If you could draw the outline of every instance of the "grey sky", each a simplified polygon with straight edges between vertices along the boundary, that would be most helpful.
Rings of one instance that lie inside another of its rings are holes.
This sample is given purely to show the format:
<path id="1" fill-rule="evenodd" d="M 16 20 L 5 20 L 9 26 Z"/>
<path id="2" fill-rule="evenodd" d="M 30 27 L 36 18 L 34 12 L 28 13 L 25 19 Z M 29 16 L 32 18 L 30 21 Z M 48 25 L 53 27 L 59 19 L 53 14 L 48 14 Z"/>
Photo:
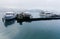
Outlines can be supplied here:
<path id="1" fill-rule="evenodd" d="M 60 9 L 60 0 L 0 0 L 0 7 L 13 8 L 42 8 L 55 9 Z"/>

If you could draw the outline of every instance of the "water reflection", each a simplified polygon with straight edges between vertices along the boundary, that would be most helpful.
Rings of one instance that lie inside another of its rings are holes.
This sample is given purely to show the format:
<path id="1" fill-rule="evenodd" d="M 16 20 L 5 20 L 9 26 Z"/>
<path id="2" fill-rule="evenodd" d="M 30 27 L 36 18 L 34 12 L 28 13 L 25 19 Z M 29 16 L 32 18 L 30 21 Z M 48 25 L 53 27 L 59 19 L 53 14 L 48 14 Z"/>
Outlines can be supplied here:
<path id="1" fill-rule="evenodd" d="M 6 21 L 5 19 L 5 22 L 3 22 L 6 28 L 7 27 L 10 25 L 14 24 L 15 22 L 15 20 L 10 20 Z"/>
<path id="2" fill-rule="evenodd" d="M 23 25 L 23 22 L 27 22 L 31 23 L 33 21 L 28 20 L 22 21 L 24 20 L 17 20 L 17 24 L 18 23 L 21 25 Z"/>
<path id="3" fill-rule="evenodd" d="M 20 23 L 18 24 L 23 25 L 23 22 L 27 22 L 30 23 L 34 21 L 38 21 L 47 20 L 54 20 L 58 18 L 40 18 L 42 19 L 39 18 L 37 19 L 25 19 L 27 20 L 23 19 L 21 20 L 17 20 L 13 19 L 15 20 L 10 20 L 4 21 L 5 28 L 6 27 L 9 25 L 11 25 L 15 23 L 16 20 L 18 22 L 16 23 Z M 58 19 L 60 19 L 59 17 Z"/>

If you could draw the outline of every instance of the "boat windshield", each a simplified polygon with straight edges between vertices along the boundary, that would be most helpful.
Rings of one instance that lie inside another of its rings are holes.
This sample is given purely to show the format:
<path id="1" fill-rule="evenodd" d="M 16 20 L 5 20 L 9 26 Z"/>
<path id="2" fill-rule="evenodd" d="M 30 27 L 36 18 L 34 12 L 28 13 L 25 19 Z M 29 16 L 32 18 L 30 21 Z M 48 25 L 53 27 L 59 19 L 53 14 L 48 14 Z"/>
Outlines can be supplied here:
<path id="1" fill-rule="evenodd" d="M 6 15 L 15 15 L 12 13 L 6 13 Z"/>

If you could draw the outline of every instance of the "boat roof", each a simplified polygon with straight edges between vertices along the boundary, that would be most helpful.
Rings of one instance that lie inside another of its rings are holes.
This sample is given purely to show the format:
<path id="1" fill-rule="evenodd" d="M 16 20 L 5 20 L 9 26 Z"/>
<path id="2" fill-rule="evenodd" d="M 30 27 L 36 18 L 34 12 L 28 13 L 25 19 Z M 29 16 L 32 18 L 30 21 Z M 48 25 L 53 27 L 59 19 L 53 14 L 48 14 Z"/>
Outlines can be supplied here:
<path id="1" fill-rule="evenodd" d="M 15 13 L 13 12 L 5 12 L 8 13 Z"/>

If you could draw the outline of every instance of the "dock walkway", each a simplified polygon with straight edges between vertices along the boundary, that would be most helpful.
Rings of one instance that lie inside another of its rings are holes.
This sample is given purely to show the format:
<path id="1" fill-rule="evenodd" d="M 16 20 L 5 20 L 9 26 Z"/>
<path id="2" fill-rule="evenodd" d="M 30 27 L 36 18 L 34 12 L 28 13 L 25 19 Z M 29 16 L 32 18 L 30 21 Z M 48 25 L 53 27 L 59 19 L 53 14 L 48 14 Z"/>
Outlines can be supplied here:
<path id="1" fill-rule="evenodd" d="M 32 18 L 28 19 L 16 19 L 19 21 L 36 21 L 47 20 L 55 20 L 60 19 L 60 18 Z"/>

